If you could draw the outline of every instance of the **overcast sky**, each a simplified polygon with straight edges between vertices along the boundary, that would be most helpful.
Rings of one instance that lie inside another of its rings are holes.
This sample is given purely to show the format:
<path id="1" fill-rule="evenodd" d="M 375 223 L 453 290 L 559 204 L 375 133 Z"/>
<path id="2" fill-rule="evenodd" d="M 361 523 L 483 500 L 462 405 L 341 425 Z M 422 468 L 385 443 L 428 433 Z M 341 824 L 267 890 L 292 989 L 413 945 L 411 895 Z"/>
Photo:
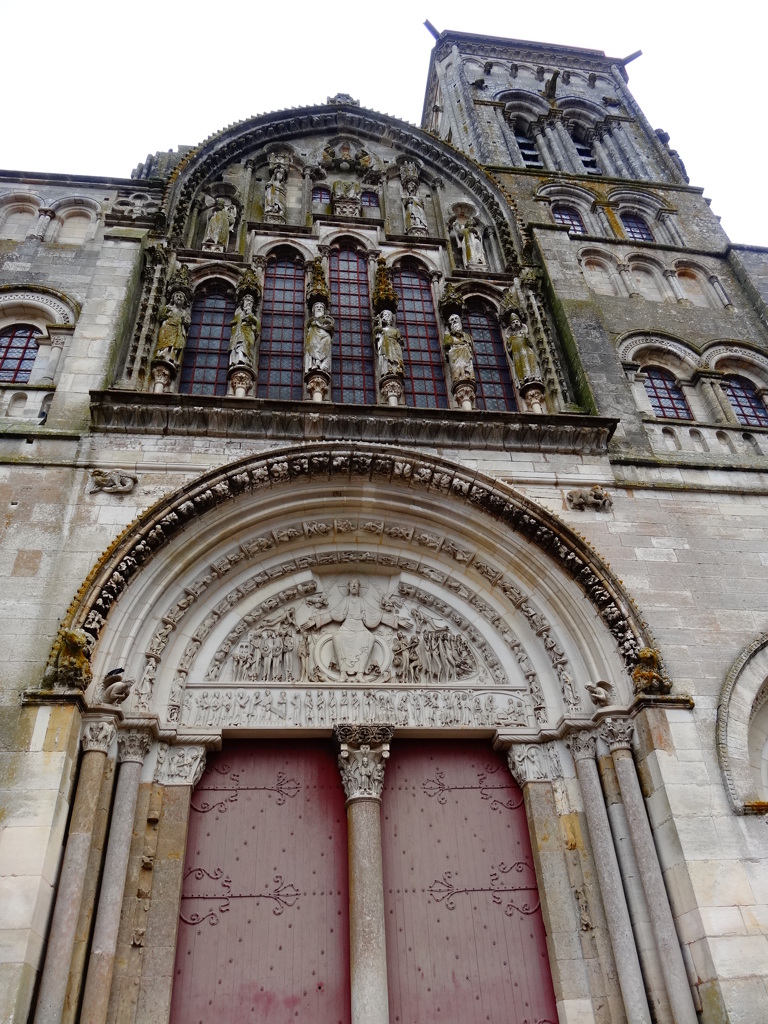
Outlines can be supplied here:
<path id="1" fill-rule="evenodd" d="M 702 187 L 734 242 L 768 246 L 768 203 L 757 187 L 766 185 L 768 137 L 760 99 L 764 91 L 764 44 L 768 23 L 765 5 L 757 0 L 738 0 L 710 6 L 690 0 L 645 0 L 641 2 L 550 0 L 525 3 L 441 0 L 382 0 L 376 3 L 263 2 L 239 0 L 204 4 L 196 0 L 133 0 L 125 4 L 77 0 L 0 1 L 4 39 L 2 69 L 4 89 L 0 135 L 0 168 L 124 177 L 150 152 L 198 142 L 230 123 L 266 111 L 317 103 L 338 92 L 348 92 L 367 107 L 419 124 L 432 38 L 422 24 L 426 17 L 438 28 L 600 49 L 617 58 L 642 48 L 644 55 L 628 66 L 630 87 L 654 128 L 664 128 L 685 162 L 693 185 Z"/>

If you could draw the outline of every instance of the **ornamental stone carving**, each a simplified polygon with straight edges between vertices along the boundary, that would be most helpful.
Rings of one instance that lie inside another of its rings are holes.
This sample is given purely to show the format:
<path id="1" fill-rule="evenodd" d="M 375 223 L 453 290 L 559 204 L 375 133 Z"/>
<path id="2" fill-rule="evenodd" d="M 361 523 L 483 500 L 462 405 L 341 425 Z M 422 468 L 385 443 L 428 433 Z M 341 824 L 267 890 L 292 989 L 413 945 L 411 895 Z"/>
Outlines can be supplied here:
<path id="1" fill-rule="evenodd" d="M 347 800 L 366 799 L 380 800 L 383 785 L 385 765 L 390 752 L 390 742 L 394 733 L 394 727 L 387 725 L 341 725 L 336 727 L 335 732 L 340 748 L 338 763 L 344 789 Z"/>
<path id="2" fill-rule="evenodd" d="M 188 293 L 177 287 L 171 292 L 168 303 L 160 308 L 159 318 L 161 322 L 154 354 L 153 361 L 161 361 L 178 370 L 186 342 L 187 335 L 191 322 Z"/>
<path id="3" fill-rule="evenodd" d="M 230 325 L 231 330 L 229 346 L 229 364 L 230 370 L 243 367 L 253 371 L 256 364 L 257 345 L 260 328 L 260 322 L 255 311 L 255 301 L 253 293 L 246 293 L 242 297 Z"/>
<path id="4" fill-rule="evenodd" d="M 456 311 L 448 316 L 448 332 L 444 335 L 443 347 L 449 368 L 453 392 L 459 405 L 465 409 L 472 409 L 476 391 L 476 381 L 474 365 L 474 344 L 470 334 L 463 329 L 461 318 Z"/>
<path id="5" fill-rule="evenodd" d="M 269 158 L 270 172 L 270 179 L 265 187 L 264 198 L 264 222 L 284 224 L 286 220 L 286 196 L 287 190 L 286 186 L 288 175 L 288 156 L 279 156 L 273 153 Z"/>
<path id="6" fill-rule="evenodd" d="M 118 758 L 120 762 L 136 762 L 142 765 L 149 750 L 151 739 L 150 732 L 146 729 L 131 728 L 118 731 Z"/>
<path id="7" fill-rule="evenodd" d="M 161 743 L 158 748 L 158 754 L 154 780 L 163 785 L 188 785 L 194 787 L 202 776 L 206 761 L 206 749 L 201 746 L 171 746 L 165 743 Z"/>
<path id="8" fill-rule="evenodd" d="M 124 668 L 109 671 L 98 687 L 94 696 L 94 704 L 99 704 L 119 706 L 127 699 L 135 682 L 133 679 L 123 679 Z"/>
<path id="9" fill-rule="evenodd" d="M 521 787 L 528 783 L 548 780 L 548 773 L 544 750 L 536 744 L 514 745 L 507 754 L 509 768 L 515 780 Z"/>
<path id="10" fill-rule="evenodd" d="M 637 652 L 637 664 L 632 673 L 633 684 L 635 693 L 666 694 L 671 690 L 671 683 L 664 676 L 661 671 L 660 658 L 658 651 L 648 647 L 644 647 Z"/>
<path id="11" fill-rule="evenodd" d="M 84 724 L 81 740 L 83 752 L 97 751 L 107 754 L 117 730 L 113 722 L 103 721 L 89 721 Z"/>
<path id="12" fill-rule="evenodd" d="M 585 730 L 579 732 L 573 733 L 566 737 L 566 743 L 570 751 L 574 761 L 583 760 L 594 760 L 596 752 L 596 738 L 594 734 Z"/>
<path id="13" fill-rule="evenodd" d="M 214 197 L 206 197 L 206 202 L 209 206 L 206 218 L 205 229 L 202 241 L 202 250 L 210 252 L 222 252 L 226 251 L 231 233 L 234 229 L 237 219 L 237 209 L 232 200 L 224 196 Z"/>
<path id="14" fill-rule="evenodd" d="M 59 632 L 50 663 L 43 676 L 43 687 L 84 691 L 90 683 L 92 676 L 90 661 L 90 650 L 92 638 L 84 629 L 70 629 L 62 627 Z"/>
<path id="15" fill-rule="evenodd" d="M 452 233 L 457 245 L 464 270 L 487 270 L 488 266 L 483 239 L 483 228 L 476 216 L 463 214 L 457 216 L 453 224 Z"/>
<path id="16" fill-rule="evenodd" d="M 101 491 L 108 494 L 124 494 L 131 493 L 138 482 L 138 476 L 134 473 L 118 469 L 108 470 L 96 468 L 90 471 L 91 483 L 89 494 Z"/>
<path id="17" fill-rule="evenodd" d="M 631 743 L 634 730 L 634 726 L 632 722 L 626 719 L 617 719 L 609 718 L 602 723 L 599 730 L 599 735 L 605 742 L 611 752 L 621 749 L 631 750 Z"/>
<path id="18" fill-rule="evenodd" d="M 613 505 L 613 501 L 609 493 L 599 485 L 593 485 L 589 488 L 576 488 L 566 492 L 566 502 L 569 509 L 583 511 L 589 509 L 593 509 L 600 512 L 609 512 Z"/>
<path id="19" fill-rule="evenodd" d="M 361 212 L 361 206 L 362 188 L 359 182 L 347 180 L 338 180 L 333 182 L 332 193 L 332 208 L 335 216 L 359 217 Z"/>

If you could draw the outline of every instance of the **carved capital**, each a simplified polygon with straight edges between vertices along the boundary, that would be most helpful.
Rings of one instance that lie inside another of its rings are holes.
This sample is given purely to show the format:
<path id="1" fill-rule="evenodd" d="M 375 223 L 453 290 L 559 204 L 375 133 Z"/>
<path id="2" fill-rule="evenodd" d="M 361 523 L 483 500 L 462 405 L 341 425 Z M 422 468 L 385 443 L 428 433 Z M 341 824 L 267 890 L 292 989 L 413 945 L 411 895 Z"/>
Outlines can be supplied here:
<path id="1" fill-rule="evenodd" d="M 151 390 L 156 393 L 161 393 L 169 391 L 172 383 L 175 378 L 176 368 L 173 364 L 163 361 L 154 361 L 151 368 L 150 383 Z"/>
<path id="2" fill-rule="evenodd" d="M 457 382 L 453 385 L 452 390 L 454 396 L 457 402 L 462 408 L 467 409 L 474 408 L 477 388 L 476 381 L 471 379 L 465 379 Z"/>
<path id="3" fill-rule="evenodd" d="M 311 370 L 305 376 L 305 384 L 308 392 L 312 400 L 318 402 L 326 401 L 328 395 L 330 390 L 330 375 L 321 371 Z"/>
<path id="4" fill-rule="evenodd" d="M 570 750 L 574 762 L 582 760 L 594 760 L 596 752 L 596 739 L 593 733 L 584 730 L 577 733 L 573 733 L 566 738 L 566 743 Z"/>
<path id="5" fill-rule="evenodd" d="M 383 784 L 385 764 L 390 752 L 390 742 L 394 733 L 394 727 L 389 725 L 354 725 L 342 724 L 335 727 L 334 731 L 340 747 L 338 764 L 347 801 L 358 799 L 371 799 L 380 800 Z"/>
<path id="6" fill-rule="evenodd" d="M 631 750 L 631 742 L 635 727 L 631 721 L 624 719 L 615 719 L 611 718 L 606 720 L 600 725 L 599 734 L 612 752 L 621 749 Z"/>
<path id="7" fill-rule="evenodd" d="M 380 390 L 382 398 L 386 400 L 388 404 L 393 405 L 399 404 L 404 392 L 404 383 L 402 377 L 395 375 L 387 375 L 380 380 Z"/>
<path id="8" fill-rule="evenodd" d="M 98 751 L 106 754 L 114 738 L 116 729 L 115 725 L 112 721 L 99 720 L 86 722 L 83 728 L 81 743 L 84 752 Z"/>
<path id="9" fill-rule="evenodd" d="M 131 728 L 133 729 L 121 730 L 118 734 L 118 758 L 120 762 L 136 762 L 142 765 L 149 750 L 151 737 L 149 731 L 142 729 Z"/>
<path id="10" fill-rule="evenodd" d="M 206 756 L 206 749 L 202 746 L 170 746 L 165 743 L 159 745 L 155 777 L 155 781 L 163 785 L 184 785 L 195 786 L 201 777 L 205 768 Z"/>
<path id="11" fill-rule="evenodd" d="M 520 787 L 531 782 L 549 781 L 562 777 L 562 769 L 556 745 L 552 744 L 514 744 L 507 752 L 508 764 L 511 774 Z"/>

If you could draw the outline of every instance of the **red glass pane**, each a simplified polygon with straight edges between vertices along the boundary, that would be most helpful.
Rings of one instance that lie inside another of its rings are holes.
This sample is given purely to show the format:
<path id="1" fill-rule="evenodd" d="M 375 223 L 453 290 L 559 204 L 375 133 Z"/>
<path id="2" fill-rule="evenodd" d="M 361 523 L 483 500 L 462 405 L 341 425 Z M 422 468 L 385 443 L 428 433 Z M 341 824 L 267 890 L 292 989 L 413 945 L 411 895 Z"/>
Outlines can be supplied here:
<path id="1" fill-rule="evenodd" d="M 676 384 L 674 376 L 668 371 L 658 368 L 651 367 L 644 370 L 645 376 L 644 384 L 654 413 L 658 417 L 674 419 L 693 419 L 691 411 L 680 387 Z"/>
<path id="2" fill-rule="evenodd" d="M 403 261 L 393 272 L 393 283 L 400 300 L 398 308 L 398 325 L 403 336 L 406 404 L 417 407 L 446 408 L 448 403 L 443 355 L 428 275 L 415 262 Z"/>
<path id="3" fill-rule="evenodd" d="M 259 350 L 257 397 L 300 401 L 303 396 L 304 300 L 304 266 L 291 255 L 282 255 L 268 262 L 265 275 L 262 314 L 261 338 Z"/>
<path id="4" fill-rule="evenodd" d="M 332 250 L 329 260 L 329 273 L 335 329 L 332 365 L 332 398 L 335 403 L 373 404 L 375 400 L 375 383 L 367 259 L 349 247 Z"/>
<path id="5" fill-rule="evenodd" d="M 180 393 L 207 395 L 225 395 L 227 388 L 227 374 L 229 359 L 228 347 L 231 330 L 231 323 L 235 309 L 234 298 L 231 293 L 223 291 L 219 285 L 197 290 L 191 312 L 191 322 L 183 357 L 179 389 Z"/>
<path id="6" fill-rule="evenodd" d="M 575 208 L 568 206 L 556 206 L 552 211 L 555 222 L 561 225 L 568 227 L 572 233 L 585 234 L 586 230 L 582 219 L 579 213 Z"/>
<path id="7" fill-rule="evenodd" d="M 386 770 L 382 803 L 382 833 L 390 1021 L 405 1024 L 436 1022 L 471 1024 L 556 1024 L 558 1019 L 523 797 L 502 756 L 491 749 L 490 742 L 397 740 Z"/>
<path id="8" fill-rule="evenodd" d="M 742 425 L 763 427 L 768 426 L 768 411 L 764 403 L 758 394 L 755 385 L 749 379 L 738 376 L 731 376 L 724 382 L 724 389 L 738 419 Z"/>
<path id="9" fill-rule="evenodd" d="M 500 329 L 493 311 L 487 303 L 476 301 L 467 305 L 466 326 L 474 342 L 477 385 L 476 405 L 478 409 L 501 411 L 516 410 L 515 395 Z"/>
<path id="10" fill-rule="evenodd" d="M 641 216 L 634 214 L 622 214 L 621 220 L 628 238 L 634 240 L 652 242 L 654 241 L 653 235 L 647 223 Z"/>
<path id="11" fill-rule="evenodd" d="M 28 382 L 38 349 L 36 338 L 40 333 L 36 326 L 25 324 L 13 324 L 0 331 L 0 382 L 23 384 Z"/>

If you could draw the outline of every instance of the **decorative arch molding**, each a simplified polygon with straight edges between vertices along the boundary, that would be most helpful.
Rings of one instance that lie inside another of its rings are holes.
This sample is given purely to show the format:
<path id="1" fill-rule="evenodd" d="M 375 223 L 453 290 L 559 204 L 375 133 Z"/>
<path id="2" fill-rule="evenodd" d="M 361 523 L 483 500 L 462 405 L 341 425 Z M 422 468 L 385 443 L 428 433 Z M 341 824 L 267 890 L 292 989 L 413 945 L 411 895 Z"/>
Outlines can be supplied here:
<path id="1" fill-rule="evenodd" d="M 58 672 L 67 638 L 78 631 L 98 673 L 108 670 L 105 653 L 123 659 L 125 652 L 116 642 L 120 619 L 110 609 L 131 606 L 131 591 L 142 599 L 126 621 L 135 624 L 138 609 L 163 603 L 170 565 L 194 565 L 206 570 L 191 579 L 175 602 L 195 603 L 197 590 L 223 578 L 248 559 L 275 561 L 283 544 L 300 555 L 314 535 L 301 517 L 345 519 L 346 508 L 359 507 L 354 538 L 333 537 L 333 551 L 361 551 L 360 539 L 377 544 L 376 571 L 394 577 L 408 586 L 425 589 L 452 607 L 458 599 L 468 620 L 491 623 L 478 629 L 477 651 L 485 641 L 498 661 L 500 649 L 515 650 L 501 633 L 511 616 L 533 635 L 527 647 L 560 685 L 565 704 L 569 682 L 563 680 L 568 644 L 539 609 L 558 606 L 559 626 L 583 646 L 577 673 L 582 684 L 612 677 L 622 704 L 631 700 L 630 674 L 640 689 L 639 651 L 654 647 L 625 590 L 591 547 L 548 511 L 504 485 L 440 459 L 385 447 L 322 444 L 274 451 L 214 470 L 157 503 L 118 538 L 89 576 L 71 606 L 51 656 L 46 682 L 62 685 Z M 370 555 L 303 566 L 294 556 L 288 584 L 311 582 L 314 573 L 367 571 Z M 194 645 L 179 651 L 176 670 L 189 655 L 191 664 L 208 635 L 195 637 L 195 623 L 178 632 Z M 244 598 L 224 586 L 210 595 L 204 610 Z M 388 520 L 382 509 L 394 518 L 392 540 L 402 541 L 398 558 L 381 539 Z M 260 567 L 269 586 L 287 574 Z M 317 530 L 312 546 L 331 544 L 327 530 Z M 175 630 L 174 614 L 160 614 L 169 635 Z M 466 575 L 477 596 L 459 591 Z M 535 605 L 527 601 L 525 586 L 536 592 Z M 492 677 L 494 659 L 483 654 Z M 259 527 L 272 516 L 271 526 L 262 534 Z M 381 535 L 369 525 L 381 521 Z M 494 609 L 485 615 L 478 601 Z M 83 683 L 90 677 L 90 665 L 84 670 Z M 516 576 L 504 575 L 515 564 Z M 104 629 L 105 642 L 96 646 Z M 265 589 L 267 601 L 276 595 Z"/>
<path id="2" fill-rule="evenodd" d="M 188 267 L 190 283 L 194 292 L 204 284 L 218 280 L 234 288 L 238 286 L 242 270 L 241 265 L 218 261 L 195 263 L 178 260 L 179 264 Z"/>
<path id="3" fill-rule="evenodd" d="M 742 344 L 724 344 L 720 342 L 714 342 L 705 347 L 702 352 L 702 361 L 705 365 L 719 370 L 722 363 L 733 362 L 750 369 L 761 378 L 761 383 L 768 379 L 768 357 L 756 349 Z"/>
<path id="4" fill-rule="evenodd" d="M 651 334 L 641 334 L 633 333 L 618 340 L 617 345 L 617 350 L 620 360 L 624 363 L 637 362 L 641 352 L 651 349 L 657 351 L 666 352 L 675 357 L 691 372 L 701 367 L 702 363 L 700 352 L 693 346 L 688 344 L 677 338 L 659 332 Z"/>
<path id="5" fill-rule="evenodd" d="M 406 123 L 362 108 L 341 104 L 333 107 L 314 107 L 296 111 L 285 111 L 246 120 L 217 133 L 187 154 L 172 172 L 165 191 L 163 206 L 172 236 L 183 237 L 185 226 L 194 201 L 205 184 L 216 179 L 231 163 L 248 155 L 266 144 L 312 134 L 331 133 L 381 141 L 400 150 L 411 159 L 440 168 L 442 176 L 452 179 L 475 196 L 494 224 L 508 269 L 516 266 L 522 245 L 516 226 L 503 212 L 511 201 L 502 188 L 482 167 L 447 143 L 436 139 Z"/>
<path id="6" fill-rule="evenodd" d="M 760 774 L 757 723 L 768 707 L 768 633 L 763 633 L 741 651 L 727 674 L 720 695 L 717 716 L 716 736 L 718 757 L 727 793 L 733 810 L 738 814 L 768 813 L 768 789 L 761 779 Z"/>
<path id="7" fill-rule="evenodd" d="M 0 316 L 4 316 L 7 311 L 18 310 L 21 315 L 43 321 L 47 324 L 64 325 L 74 325 L 80 314 L 80 305 L 65 294 L 54 289 L 31 285 L 20 287 L 16 285 L 0 285 Z"/>

